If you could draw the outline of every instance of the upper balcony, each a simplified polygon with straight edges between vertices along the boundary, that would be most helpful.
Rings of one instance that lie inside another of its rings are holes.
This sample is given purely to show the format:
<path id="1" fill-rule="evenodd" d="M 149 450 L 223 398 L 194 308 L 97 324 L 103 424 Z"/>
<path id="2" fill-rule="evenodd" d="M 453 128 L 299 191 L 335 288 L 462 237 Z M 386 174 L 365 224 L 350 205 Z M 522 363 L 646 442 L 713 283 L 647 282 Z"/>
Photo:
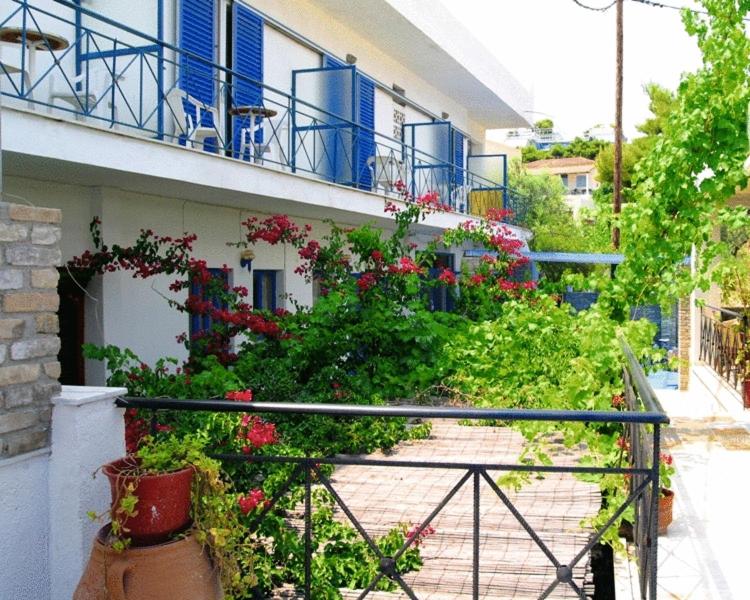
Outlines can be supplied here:
<path id="1" fill-rule="evenodd" d="M 156 16 L 157 36 L 149 35 L 67 0 L 43 4 L 24 0 L 4 0 L 0 17 L 0 39 L 4 42 L 0 67 L 0 85 L 5 105 L 76 122 L 102 130 L 152 139 L 230 159 L 248 168 L 263 167 L 383 195 L 396 195 L 398 186 L 414 196 L 436 191 L 453 212 L 483 216 L 489 208 L 510 208 L 518 212 L 522 204 L 507 187 L 507 156 L 470 154 L 467 135 L 446 120 L 404 122 L 393 138 L 375 129 L 375 81 L 354 67 L 324 54 L 321 67 L 291 69 L 290 93 L 264 83 L 253 33 L 263 23 L 241 3 L 232 4 L 225 65 L 201 51 L 201 44 L 213 46 L 209 23 L 205 41 L 200 38 L 202 29 L 181 27 L 180 45 L 165 42 L 162 3 Z"/>

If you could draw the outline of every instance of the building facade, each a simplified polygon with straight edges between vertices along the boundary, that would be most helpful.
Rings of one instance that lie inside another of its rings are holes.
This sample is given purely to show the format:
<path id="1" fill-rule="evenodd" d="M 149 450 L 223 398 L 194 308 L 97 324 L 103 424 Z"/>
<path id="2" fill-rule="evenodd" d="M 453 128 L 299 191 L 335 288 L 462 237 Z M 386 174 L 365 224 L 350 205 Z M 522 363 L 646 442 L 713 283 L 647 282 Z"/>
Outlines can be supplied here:
<path id="1" fill-rule="evenodd" d="M 559 176 L 565 190 L 565 201 L 577 217 L 581 208 L 593 208 L 593 191 L 600 185 L 596 178 L 597 173 L 594 161 L 583 157 L 547 159 L 529 162 L 524 165 L 528 172 L 537 174 L 542 173 Z"/>
<path id="2" fill-rule="evenodd" d="M 288 293 L 304 304 L 313 302 L 313 287 L 295 272 L 297 253 L 281 246 L 257 246 L 251 270 L 241 265 L 239 252 L 226 244 L 240 239 L 241 225 L 248 217 L 284 213 L 296 221 L 310 223 L 317 238 L 327 233 L 326 219 L 349 226 L 369 221 L 387 229 L 393 224 L 383 212 L 384 198 L 397 199 L 395 184 L 400 179 L 413 195 L 435 190 L 452 211 L 430 216 L 415 232 L 415 243 L 424 244 L 439 231 L 472 217 L 472 198 L 506 198 L 507 157 L 484 148 L 487 129 L 528 125 L 522 115 L 530 100 L 517 81 L 435 2 L 424 12 L 417 1 L 395 0 L 350 3 L 333 0 L 146 0 L 135 11 L 130 0 L 0 0 L 0 75 L 4 195 L 11 202 L 62 209 L 62 263 L 92 247 L 88 224 L 98 216 L 105 244 L 131 244 L 142 228 L 173 237 L 188 231 L 198 236 L 194 252 L 212 267 L 229 266 L 232 284 L 246 286 L 262 308 L 286 307 Z M 129 347 L 148 363 L 165 354 L 183 358 L 184 349 L 172 341 L 188 328 L 185 316 L 168 308 L 170 277 L 157 277 L 145 283 L 120 272 L 61 289 L 62 348 L 78 349 L 83 341 Z M 63 355 L 63 383 L 100 385 L 105 379 L 102 365 Z"/>

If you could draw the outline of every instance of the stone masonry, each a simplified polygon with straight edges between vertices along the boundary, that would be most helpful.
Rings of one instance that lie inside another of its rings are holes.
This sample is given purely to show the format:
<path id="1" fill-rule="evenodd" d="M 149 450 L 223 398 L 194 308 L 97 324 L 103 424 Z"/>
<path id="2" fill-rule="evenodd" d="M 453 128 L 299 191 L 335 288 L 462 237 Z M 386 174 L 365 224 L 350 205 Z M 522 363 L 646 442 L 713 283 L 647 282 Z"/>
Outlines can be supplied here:
<path id="1" fill-rule="evenodd" d="M 12 204 L 0 203 L 0 459 L 6 458 L 48 446 L 51 414 L 51 398 L 59 392 L 60 365 L 56 358 L 60 348 L 58 316 L 59 298 L 57 292 L 58 273 L 56 267 L 61 263 L 60 238 L 61 210 Z"/>
<path id="2" fill-rule="evenodd" d="M 690 298 L 682 298 L 679 300 L 678 319 L 678 350 L 679 364 L 678 368 L 679 382 L 679 390 L 687 390 L 689 382 L 691 366 L 690 361 L 691 327 Z"/>

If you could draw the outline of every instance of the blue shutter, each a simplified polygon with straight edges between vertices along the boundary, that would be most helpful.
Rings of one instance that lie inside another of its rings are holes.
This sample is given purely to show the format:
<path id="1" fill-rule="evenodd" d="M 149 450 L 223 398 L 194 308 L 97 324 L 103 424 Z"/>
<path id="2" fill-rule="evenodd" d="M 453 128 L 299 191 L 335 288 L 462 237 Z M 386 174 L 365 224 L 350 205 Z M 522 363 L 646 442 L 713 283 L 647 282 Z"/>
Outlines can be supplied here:
<path id="1" fill-rule="evenodd" d="M 359 97 L 358 108 L 358 135 L 356 145 L 356 164 L 358 175 L 357 183 L 360 189 L 370 190 L 372 186 L 372 174 L 367 165 L 368 158 L 375 155 L 375 138 L 374 134 L 375 120 L 374 104 L 375 100 L 375 89 L 373 81 L 360 74 L 358 78 L 358 93 Z"/>
<path id="2" fill-rule="evenodd" d="M 229 306 L 226 302 L 215 296 L 209 297 L 202 285 L 196 281 L 191 281 L 190 288 L 190 294 L 198 296 L 204 301 L 210 301 L 215 308 L 226 310 Z M 190 336 L 210 329 L 212 325 L 212 320 L 210 315 L 205 315 L 191 314 L 190 319 L 189 328 Z M 219 279 L 225 286 L 229 284 L 230 271 L 222 268 L 209 268 L 208 270 L 212 279 Z"/>
<path id="3" fill-rule="evenodd" d="M 239 75 L 233 83 L 232 103 L 236 106 L 259 106 L 263 104 L 263 89 L 261 84 L 263 80 L 263 33 L 264 23 L 261 17 L 243 5 L 236 2 L 233 5 L 233 41 L 232 70 Z M 246 118 L 234 117 L 233 134 L 235 152 L 239 152 L 240 142 L 240 130 L 251 125 Z M 255 134 L 254 143 L 259 144 L 263 142 L 263 129 L 259 128 Z"/>
<path id="4" fill-rule="evenodd" d="M 463 185 L 464 181 L 464 137 L 462 133 L 454 130 L 453 141 L 454 146 L 453 161 L 455 166 L 454 173 L 454 183 L 457 185 Z"/>
<path id="5" fill-rule="evenodd" d="M 214 48 L 215 44 L 215 0 L 181 0 L 179 18 L 180 46 L 183 50 L 201 57 L 213 63 L 215 62 Z M 179 87 L 189 94 L 209 105 L 214 105 L 214 70 L 211 64 L 181 53 L 180 58 L 180 68 Z"/>

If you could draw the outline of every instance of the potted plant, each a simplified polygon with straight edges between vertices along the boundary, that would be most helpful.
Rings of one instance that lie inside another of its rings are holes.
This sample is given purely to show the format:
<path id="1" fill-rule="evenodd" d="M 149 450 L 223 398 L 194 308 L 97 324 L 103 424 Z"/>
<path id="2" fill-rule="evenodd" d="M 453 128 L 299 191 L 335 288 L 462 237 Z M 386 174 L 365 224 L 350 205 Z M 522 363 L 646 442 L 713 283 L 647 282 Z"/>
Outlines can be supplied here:
<path id="1" fill-rule="evenodd" d="M 110 482 L 112 501 L 108 515 L 112 521 L 100 531 L 94 544 L 90 561 L 74 596 L 75 600 L 98 600 L 102 598 L 131 598 L 124 591 L 125 574 L 129 572 L 128 587 L 140 590 L 132 598 L 167 598 L 163 589 L 169 589 L 169 598 L 188 597 L 210 600 L 223 597 L 222 589 L 231 596 L 232 590 L 249 588 L 256 584 L 252 569 L 252 548 L 245 540 L 246 532 L 239 522 L 235 507 L 236 499 L 221 475 L 219 462 L 204 454 L 205 440 L 196 436 L 178 437 L 170 434 L 156 438 L 146 436 L 137 452 L 102 467 Z M 157 595 L 143 595 L 153 589 L 159 589 Z M 167 586 L 165 578 L 170 573 L 173 581 Z M 88 513 L 95 519 L 99 515 Z"/>
<path id="2" fill-rule="evenodd" d="M 667 529 L 673 518 L 673 509 L 674 493 L 671 489 L 671 478 L 675 471 L 673 463 L 673 457 L 669 454 L 660 454 L 659 472 L 661 492 L 659 497 L 658 512 L 658 534 L 666 534 Z"/>

